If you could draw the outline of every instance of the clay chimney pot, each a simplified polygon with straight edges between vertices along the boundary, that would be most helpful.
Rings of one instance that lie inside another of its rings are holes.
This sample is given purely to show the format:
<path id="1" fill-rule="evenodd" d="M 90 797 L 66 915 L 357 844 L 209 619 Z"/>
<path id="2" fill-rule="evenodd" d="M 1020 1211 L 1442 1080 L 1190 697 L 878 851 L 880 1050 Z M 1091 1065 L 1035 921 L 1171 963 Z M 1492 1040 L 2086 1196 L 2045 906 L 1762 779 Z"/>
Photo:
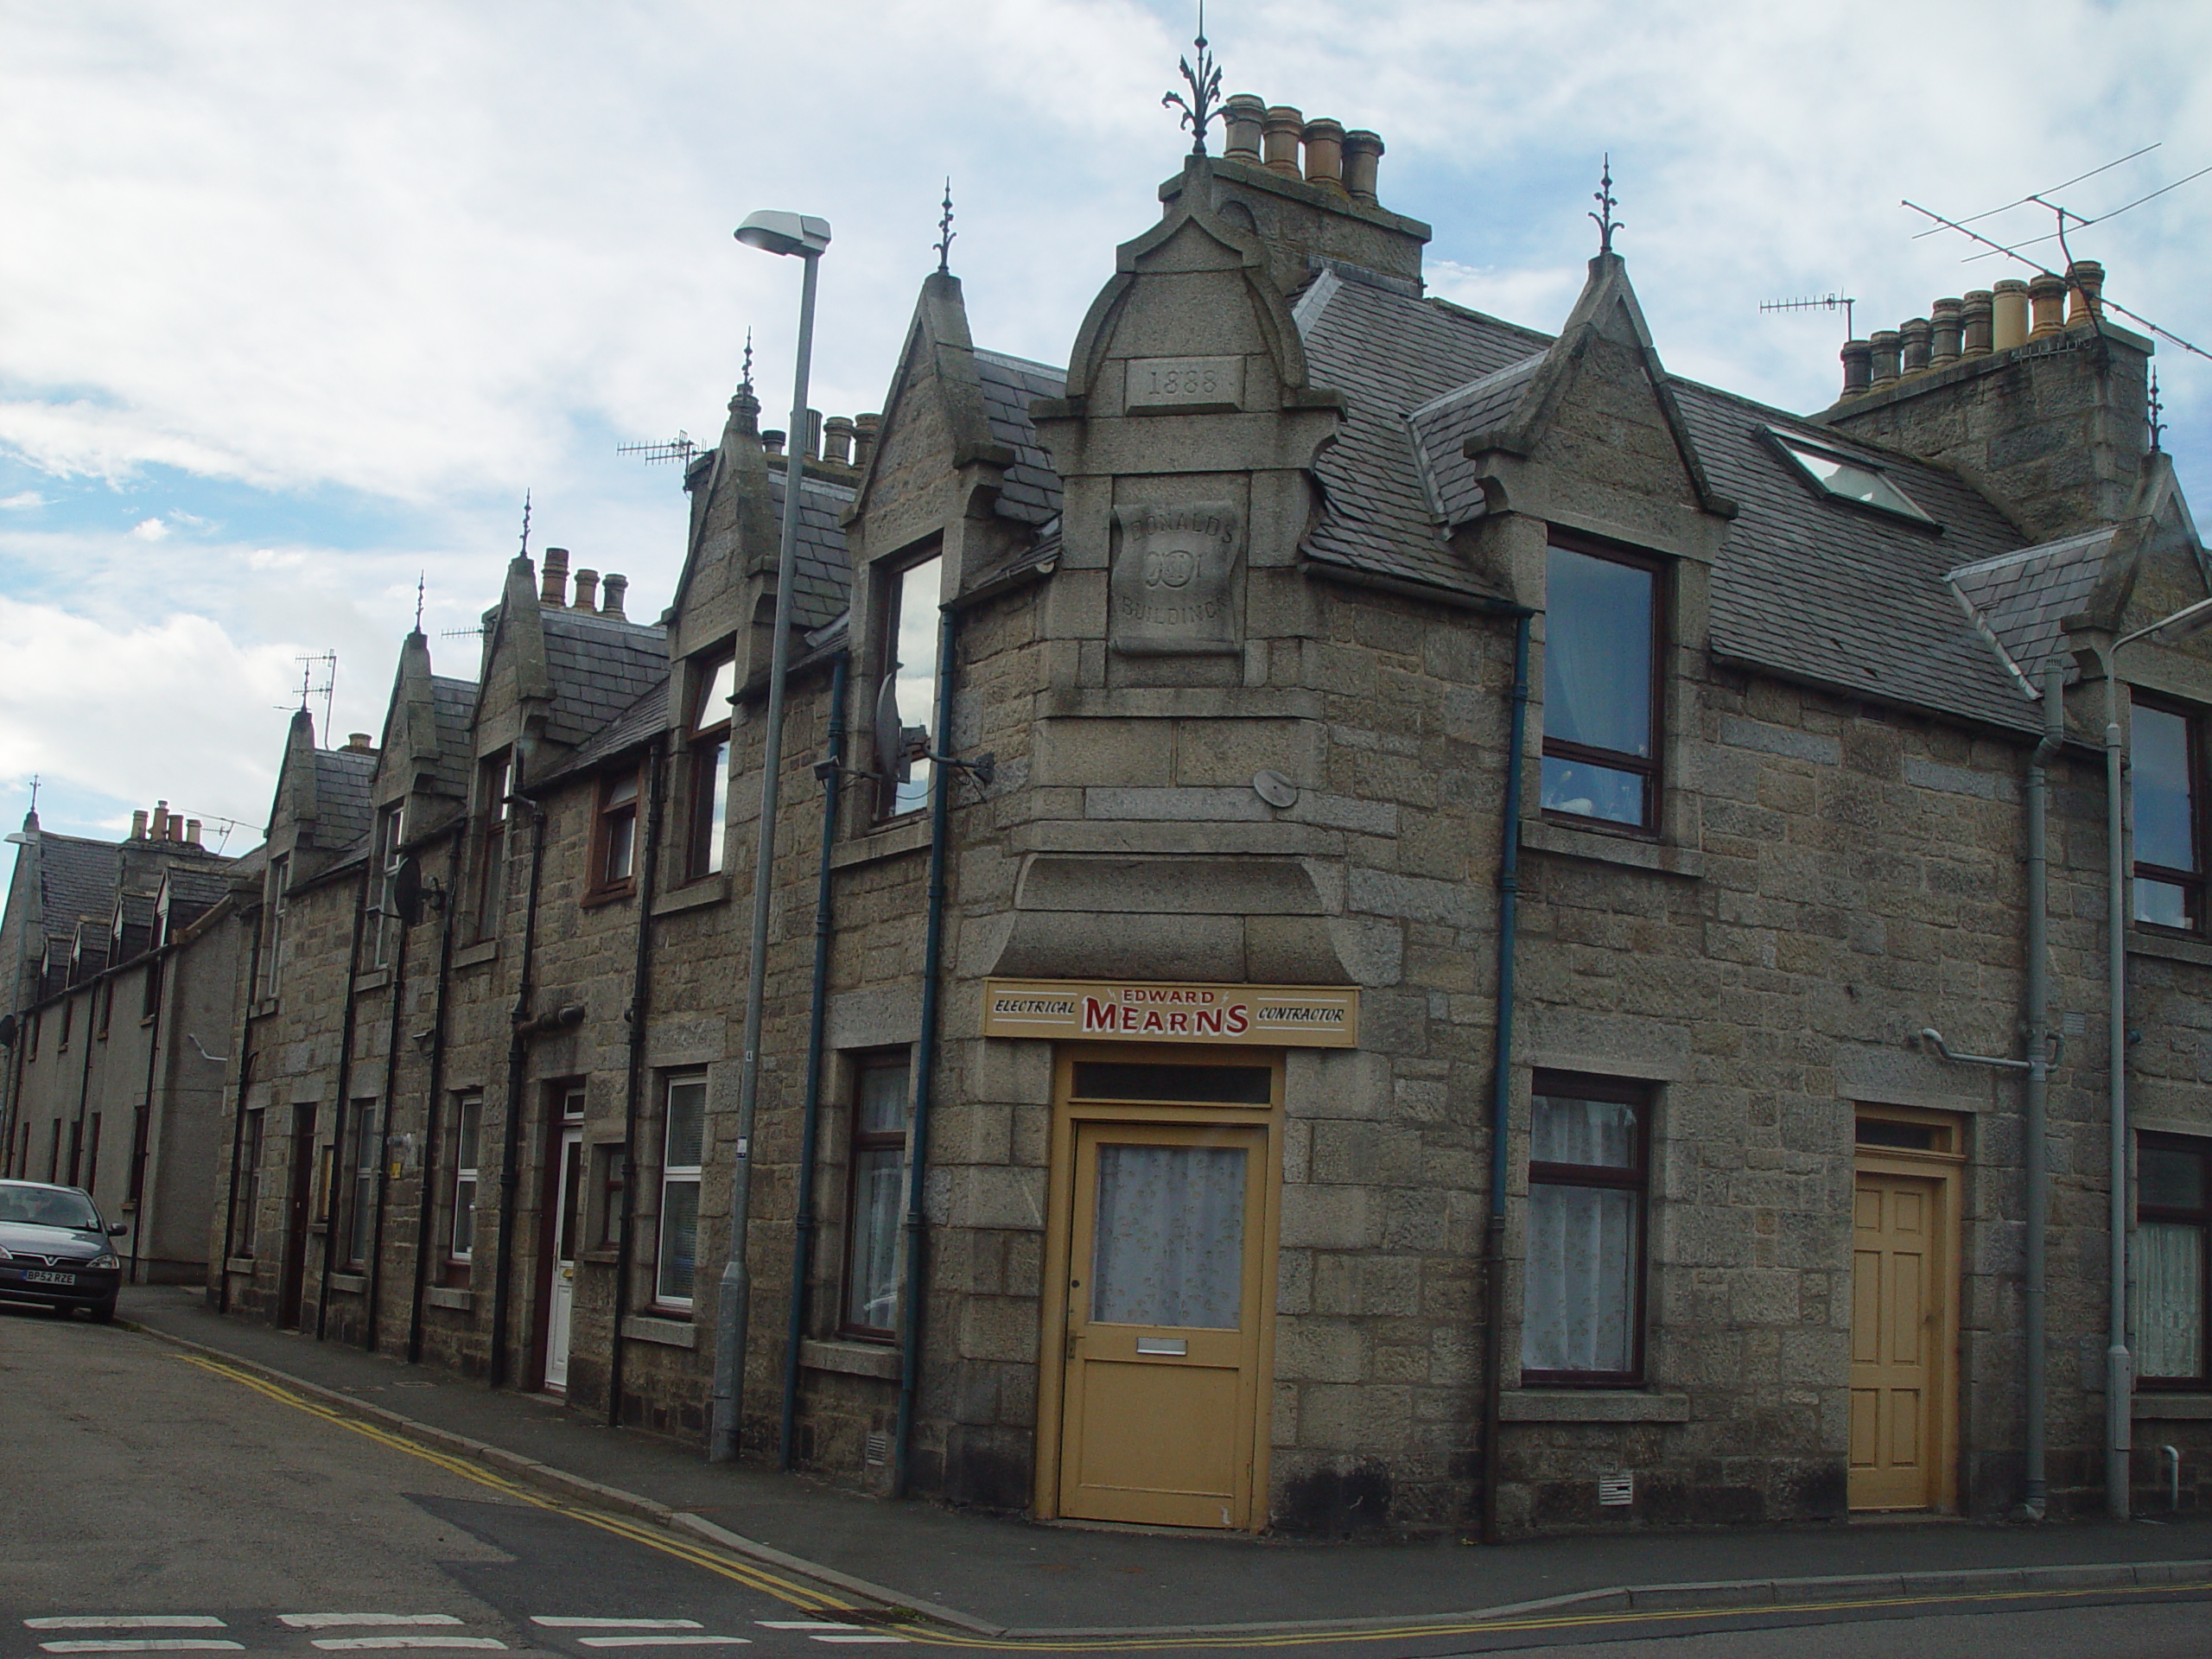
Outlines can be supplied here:
<path id="1" fill-rule="evenodd" d="M 1990 290 L 1972 290 L 1965 296 L 1962 306 L 1962 357 L 1974 358 L 1987 355 L 1992 347 L 1992 324 L 1993 296 Z"/>
<path id="2" fill-rule="evenodd" d="M 1872 364 L 1871 388 L 1880 389 L 1893 385 L 1899 378 L 1901 337 L 1897 330 L 1876 330 L 1869 336 Z"/>
<path id="3" fill-rule="evenodd" d="M 1224 160 L 1255 167 L 1261 164 L 1261 139 L 1265 114 L 1264 101 L 1255 94 L 1245 93 L 1230 96 L 1224 105 Z"/>
<path id="4" fill-rule="evenodd" d="M 1932 308 L 1932 340 L 1931 366 L 1941 367 L 1957 361 L 1962 354 L 1963 301 L 1956 296 L 1936 300 Z"/>
<path id="5" fill-rule="evenodd" d="M 2069 325 L 2089 317 L 2101 317 L 2101 289 L 2105 276 L 2104 267 L 2099 261 L 2075 261 L 2069 268 L 2066 279 L 2072 299 L 2067 321 Z"/>
<path id="6" fill-rule="evenodd" d="M 145 810 L 140 809 L 133 811 L 131 817 L 130 840 L 135 841 L 147 840 L 149 815 Z"/>
<path id="7" fill-rule="evenodd" d="M 2026 283 L 2017 279 L 2004 279 L 1996 283 L 1993 295 L 1993 322 L 1992 349 L 2000 351 L 2024 343 L 2029 335 L 2029 300 Z"/>
<path id="8" fill-rule="evenodd" d="M 783 456 L 786 435 L 783 430 L 772 429 L 762 432 L 760 436 L 764 452 L 770 456 Z"/>
<path id="9" fill-rule="evenodd" d="M 617 573 L 608 573 L 604 579 L 604 589 L 599 613 L 603 617 L 626 620 L 624 606 L 628 584 L 626 576 Z"/>
<path id="10" fill-rule="evenodd" d="M 579 612 L 592 613 L 596 610 L 599 575 L 594 569 L 580 569 L 575 572 L 573 608 Z"/>
<path id="11" fill-rule="evenodd" d="M 856 469 L 865 470 L 874 449 L 881 419 L 880 413 L 869 412 L 855 416 L 855 448 L 853 463 Z"/>
<path id="12" fill-rule="evenodd" d="M 564 607 L 569 570 L 569 551 L 564 548 L 548 547 L 543 552 L 541 592 L 541 605 L 547 607 L 560 608 Z"/>
<path id="13" fill-rule="evenodd" d="M 1344 128 L 1334 119 L 1320 118 L 1306 124 L 1301 130 L 1305 162 L 1304 175 L 1306 181 L 1336 194 L 1344 194 Z"/>
<path id="14" fill-rule="evenodd" d="M 196 819 L 189 819 L 186 824 L 185 840 L 188 844 L 196 847 L 201 845 L 202 821 Z"/>
<path id="15" fill-rule="evenodd" d="M 854 422 L 850 417 L 841 416 L 829 418 L 824 426 L 824 458 L 829 463 L 842 467 L 850 466 L 853 442 L 855 429 Z"/>
<path id="16" fill-rule="evenodd" d="M 1272 106 L 1266 111 L 1263 125 L 1263 145 L 1264 166 L 1269 170 L 1293 178 L 1300 177 L 1299 144 L 1305 124 L 1301 111 L 1291 106 Z"/>
<path id="17" fill-rule="evenodd" d="M 1344 135 L 1344 184 L 1352 200 L 1366 206 L 1377 206 L 1376 181 L 1379 162 L 1386 148 L 1380 136 L 1368 130 L 1353 130 Z"/>
<path id="18" fill-rule="evenodd" d="M 149 824 L 149 839 L 159 842 L 168 839 L 168 813 L 166 800 L 158 801 Z"/>
<path id="19" fill-rule="evenodd" d="M 2068 289 L 2066 278 L 2045 273 L 2030 279 L 2027 290 L 2032 315 L 2032 323 L 2028 338 L 2034 340 L 2063 332 L 2064 325 L 2063 308 Z"/>
<path id="20" fill-rule="evenodd" d="M 1932 323 L 1926 318 L 1913 318 L 1900 325 L 1901 373 L 1909 375 L 1923 372 L 1930 365 Z"/>
<path id="21" fill-rule="evenodd" d="M 1840 353 L 1844 369 L 1842 397 L 1847 398 L 1863 395 L 1870 387 L 1872 367 L 1872 344 L 1866 340 L 1854 340 L 1845 342 Z"/>

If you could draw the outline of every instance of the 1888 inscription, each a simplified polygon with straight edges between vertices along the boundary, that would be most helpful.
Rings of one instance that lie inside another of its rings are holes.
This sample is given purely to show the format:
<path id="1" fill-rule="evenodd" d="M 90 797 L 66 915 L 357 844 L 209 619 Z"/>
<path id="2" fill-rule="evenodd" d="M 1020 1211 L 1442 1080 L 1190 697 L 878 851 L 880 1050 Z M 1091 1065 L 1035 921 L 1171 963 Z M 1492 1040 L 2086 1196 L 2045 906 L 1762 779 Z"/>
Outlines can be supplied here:
<path id="1" fill-rule="evenodd" d="M 1234 411 L 1241 406 L 1244 363 L 1239 356 L 1133 359 L 1127 362 L 1124 406 L 1128 413 Z"/>
<path id="2" fill-rule="evenodd" d="M 1112 646 L 1118 652 L 1142 655 L 1205 654 L 1239 650 L 1232 579 L 1242 528 L 1236 507 L 1227 501 L 1173 505 L 1124 506 L 1115 509 L 1121 539 L 1111 572 Z"/>

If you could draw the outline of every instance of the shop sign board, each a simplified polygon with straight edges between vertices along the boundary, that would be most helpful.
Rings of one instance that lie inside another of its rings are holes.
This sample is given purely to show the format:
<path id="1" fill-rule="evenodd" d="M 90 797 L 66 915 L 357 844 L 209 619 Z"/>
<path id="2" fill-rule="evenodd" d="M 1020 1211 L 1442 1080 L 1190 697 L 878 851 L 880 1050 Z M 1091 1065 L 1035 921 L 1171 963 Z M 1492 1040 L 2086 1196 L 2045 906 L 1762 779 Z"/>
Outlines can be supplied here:
<path id="1" fill-rule="evenodd" d="M 1191 984 L 1110 981 L 1035 981 L 993 978 L 986 981 L 985 1036 L 1053 1039 L 1112 1039 L 1279 1046 L 1357 1047 L 1358 1040 L 1359 991 L 1354 988 Z"/>

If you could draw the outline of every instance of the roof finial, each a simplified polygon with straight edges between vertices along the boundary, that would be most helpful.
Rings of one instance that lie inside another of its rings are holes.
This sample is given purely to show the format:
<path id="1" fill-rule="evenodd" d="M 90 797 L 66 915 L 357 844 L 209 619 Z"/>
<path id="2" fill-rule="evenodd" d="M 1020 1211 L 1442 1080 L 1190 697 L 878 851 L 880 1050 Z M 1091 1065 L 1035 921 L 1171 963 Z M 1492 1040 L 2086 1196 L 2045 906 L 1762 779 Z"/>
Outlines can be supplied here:
<path id="1" fill-rule="evenodd" d="M 957 233 L 951 228 L 954 216 L 949 175 L 945 179 L 940 224 L 940 237 L 935 245 L 938 256 L 938 273 L 949 276 L 949 247 Z"/>
<path id="2" fill-rule="evenodd" d="M 29 780 L 29 812 L 32 819 L 35 819 L 37 799 L 41 780 L 37 774 L 32 774 Z"/>
<path id="3" fill-rule="evenodd" d="M 1604 157 L 1600 192 L 1593 194 L 1593 199 L 1600 203 L 1603 213 L 1593 213 L 1587 215 L 1599 224 L 1601 232 L 1600 255 L 1611 255 L 1613 232 L 1624 226 L 1611 216 L 1618 202 L 1612 194 L 1612 181 L 1610 175 L 1610 156 L 1608 151 Z"/>
<path id="4" fill-rule="evenodd" d="M 1162 106 L 1180 108 L 1179 124 L 1193 131 L 1192 155 L 1206 155 L 1205 137 L 1208 125 L 1221 116 L 1218 105 L 1222 72 L 1211 56 L 1205 31 L 1203 0 L 1199 0 L 1198 29 L 1193 43 L 1197 48 L 1197 65 L 1195 70 L 1189 57 L 1181 58 L 1179 69 L 1190 89 L 1190 98 L 1172 91 L 1163 95 Z"/>
<path id="5" fill-rule="evenodd" d="M 2148 412 L 2150 433 L 2150 450 L 2154 453 L 2160 452 L 2164 424 L 2162 421 L 2163 405 L 2160 397 L 2156 366 L 2151 369 L 2148 393 Z"/>
<path id="6" fill-rule="evenodd" d="M 753 392 L 753 352 L 752 329 L 748 327 L 746 336 L 741 380 L 741 390 L 749 395 Z"/>
<path id="7" fill-rule="evenodd" d="M 415 613 L 414 633 L 421 635 L 426 585 L 426 573 L 418 571 L 417 598 Z"/>
<path id="8" fill-rule="evenodd" d="M 521 556 L 527 560 L 529 551 L 529 542 L 531 512 L 531 492 L 526 488 L 521 525 Z"/>

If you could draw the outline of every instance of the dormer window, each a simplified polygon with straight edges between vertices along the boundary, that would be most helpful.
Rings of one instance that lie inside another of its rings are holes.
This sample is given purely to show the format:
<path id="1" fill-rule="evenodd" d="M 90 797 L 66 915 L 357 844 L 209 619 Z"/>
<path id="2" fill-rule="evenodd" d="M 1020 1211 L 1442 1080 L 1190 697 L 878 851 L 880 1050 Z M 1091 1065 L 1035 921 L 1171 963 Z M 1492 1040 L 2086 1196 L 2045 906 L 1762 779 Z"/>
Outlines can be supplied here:
<path id="1" fill-rule="evenodd" d="M 1621 553 L 1554 545 L 1548 551 L 1541 806 L 1547 815 L 1647 833 L 1656 830 L 1661 777 L 1658 661 L 1662 638 L 1662 569 L 1656 562 Z"/>
<path id="2" fill-rule="evenodd" d="M 1922 524 L 1933 525 L 1936 522 L 1878 467 L 1867 461 L 1816 447 L 1797 437 L 1776 435 L 1780 447 L 1799 467 L 1808 479 L 1829 496 L 1894 514 Z"/>

